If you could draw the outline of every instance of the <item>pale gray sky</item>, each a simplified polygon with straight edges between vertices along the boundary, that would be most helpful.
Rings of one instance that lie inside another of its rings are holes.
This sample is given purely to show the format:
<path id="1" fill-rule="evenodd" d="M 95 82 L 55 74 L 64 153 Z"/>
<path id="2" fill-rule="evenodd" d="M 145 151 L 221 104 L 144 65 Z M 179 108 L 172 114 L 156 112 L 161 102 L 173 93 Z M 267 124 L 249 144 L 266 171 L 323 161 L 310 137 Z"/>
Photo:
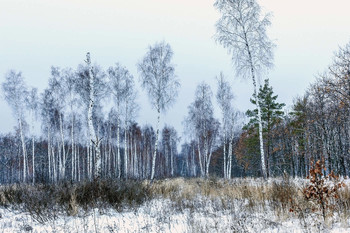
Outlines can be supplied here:
<path id="1" fill-rule="evenodd" d="M 235 106 L 243 111 L 253 107 L 249 102 L 252 93 L 251 80 L 243 81 L 235 77 L 227 51 L 214 42 L 215 24 L 219 16 L 213 6 L 214 0 L 59 0 L 0 0 L 0 81 L 3 82 L 5 73 L 10 69 L 22 71 L 28 85 L 37 87 L 42 91 L 47 85 L 51 65 L 76 68 L 78 64 L 83 62 L 86 52 L 90 51 L 93 60 L 106 69 L 117 61 L 128 68 L 138 81 L 136 64 L 145 54 L 149 45 L 164 40 L 173 47 L 177 75 L 182 85 L 177 102 L 163 117 L 162 121 L 174 126 L 182 133 L 182 122 L 187 112 L 187 106 L 193 101 L 196 85 L 204 80 L 211 85 L 215 94 L 216 84 L 214 78 L 221 70 L 225 73 L 233 87 L 236 97 Z M 264 9 L 273 13 L 272 26 L 269 32 L 270 37 L 275 40 L 277 47 L 275 51 L 275 67 L 269 74 L 271 84 L 282 102 L 291 105 L 294 97 L 303 94 L 310 83 L 314 82 L 316 74 L 325 70 L 338 46 L 342 46 L 350 40 L 350 19 L 349 14 L 350 0 L 296 0 L 292 1 L 280 0 L 259 0 Z M 138 102 L 142 106 L 137 121 L 142 124 L 149 123 L 154 125 L 156 117 L 152 111 L 144 92 L 140 91 Z M 11 111 L 2 98 L 0 104 L 0 134 L 12 131 L 15 124 Z"/>

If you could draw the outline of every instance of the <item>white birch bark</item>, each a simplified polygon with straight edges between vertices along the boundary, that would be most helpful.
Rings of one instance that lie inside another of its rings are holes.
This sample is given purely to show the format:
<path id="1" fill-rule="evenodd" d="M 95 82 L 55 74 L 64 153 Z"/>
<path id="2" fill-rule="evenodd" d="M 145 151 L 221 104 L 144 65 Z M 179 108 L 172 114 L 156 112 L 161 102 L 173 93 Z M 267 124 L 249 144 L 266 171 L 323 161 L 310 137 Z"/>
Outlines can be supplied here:
<path id="1" fill-rule="evenodd" d="M 124 175 L 125 179 L 128 179 L 128 154 L 127 139 L 127 126 L 125 126 L 125 133 L 124 148 Z"/>
<path id="2" fill-rule="evenodd" d="M 151 179 L 152 180 L 154 179 L 155 173 L 155 167 L 156 159 L 158 144 L 159 131 L 160 117 L 160 110 L 158 106 L 157 111 L 158 115 L 157 119 L 157 123 L 156 136 L 155 145 L 152 161 Z"/>
<path id="3" fill-rule="evenodd" d="M 223 132 L 225 132 L 224 134 L 224 138 L 223 151 L 224 165 L 223 164 L 224 170 L 224 178 L 227 179 L 227 170 L 226 155 L 226 131 Z"/>
<path id="4" fill-rule="evenodd" d="M 101 162 L 100 145 L 99 147 L 100 141 L 97 136 L 93 125 L 93 112 L 95 97 L 94 76 L 93 71 L 93 67 L 91 66 L 90 53 L 87 53 L 87 58 L 86 62 L 88 66 L 89 72 L 89 85 L 90 89 L 89 96 L 88 119 L 89 132 L 90 136 L 90 140 L 91 140 L 90 144 L 91 148 L 93 143 L 94 144 L 95 154 L 95 163 L 94 178 L 96 179 L 101 177 Z"/>
<path id="5" fill-rule="evenodd" d="M 119 107 L 119 102 L 117 105 L 117 164 L 118 168 L 117 166 L 118 172 L 118 179 L 122 178 L 121 177 L 121 164 L 120 147 L 120 123 L 119 116 L 120 112 Z"/>
<path id="6" fill-rule="evenodd" d="M 52 163 L 53 169 L 53 182 L 55 183 L 57 180 L 57 176 L 56 169 L 57 165 L 55 157 L 55 151 L 54 144 L 51 148 Z"/>
<path id="7" fill-rule="evenodd" d="M 260 149 L 261 163 L 262 171 L 264 179 L 268 178 L 267 177 L 267 173 L 265 159 L 264 151 L 263 136 L 263 132 L 261 114 L 261 110 L 259 102 L 260 101 L 258 97 L 257 98 L 257 94 L 255 98 L 257 104 L 258 114 L 259 132 Z M 256 85 L 255 83 L 254 92 L 256 93 Z"/>
<path id="8" fill-rule="evenodd" d="M 171 167 L 171 177 L 175 176 L 174 175 L 174 162 L 173 151 L 172 138 L 170 134 L 170 161 L 171 165 L 170 163 Z"/>
<path id="9" fill-rule="evenodd" d="M 22 145 L 23 161 L 23 182 L 26 182 L 27 179 L 26 174 L 27 176 L 27 172 L 26 168 L 27 168 L 26 162 L 26 158 L 27 154 L 26 149 L 25 141 L 24 137 L 23 132 L 22 120 L 20 119 L 18 119 L 20 132 L 21 141 Z"/>
<path id="10" fill-rule="evenodd" d="M 60 175 L 61 179 L 64 179 L 65 177 L 65 169 L 66 161 L 65 144 L 64 139 L 63 124 L 62 115 L 60 112 L 59 116 L 60 132 L 61 139 L 62 153 L 60 171 Z"/>
<path id="11" fill-rule="evenodd" d="M 137 155 L 137 149 L 136 138 L 134 141 L 134 177 L 136 178 L 140 178 L 139 175 L 138 170 L 138 166 L 139 162 L 137 158 L 138 158 Z"/>
<path id="12" fill-rule="evenodd" d="M 231 172 L 232 174 L 232 167 L 233 151 L 233 135 L 230 140 L 229 147 L 228 165 L 227 172 L 228 172 L 227 177 L 229 179 L 233 178 L 232 177 Z"/>
<path id="13" fill-rule="evenodd" d="M 75 166 L 76 160 L 75 153 L 74 136 L 74 116 L 72 113 L 71 130 L 71 179 L 74 180 L 75 180 Z"/>
<path id="14" fill-rule="evenodd" d="M 256 1 L 248 0 L 223 1 L 217 0 L 214 5 L 222 14 L 222 16 L 217 23 L 217 29 L 216 40 L 219 42 L 232 53 L 232 60 L 236 68 L 237 74 L 244 77 L 250 72 L 254 87 L 254 93 L 258 112 L 259 134 L 260 147 L 261 165 L 263 176 L 266 180 L 267 175 L 264 151 L 262 125 L 261 114 L 261 110 L 257 93 L 256 76 L 256 71 L 259 72 L 266 70 L 272 66 L 273 54 L 272 50 L 275 46 L 269 39 L 266 33 L 266 28 L 270 25 L 269 14 L 261 16 L 261 9 L 259 5 Z"/>
<path id="15" fill-rule="evenodd" d="M 35 144 L 34 127 L 34 113 L 35 112 L 31 111 L 32 125 L 32 175 L 33 175 L 32 179 L 32 183 L 35 184 Z"/>
<path id="16" fill-rule="evenodd" d="M 50 128 L 48 125 L 48 139 L 47 137 L 48 143 L 47 141 L 48 145 L 48 168 L 49 180 L 52 181 L 51 168 L 51 150 L 50 135 Z"/>
<path id="17" fill-rule="evenodd" d="M 199 159 L 200 169 L 201 177 L 204 177 L 205 174 L 203 166 L 202 157 L 201 151 L 200 149 L 199 138 L 198 140 L 198 153 Z"/>

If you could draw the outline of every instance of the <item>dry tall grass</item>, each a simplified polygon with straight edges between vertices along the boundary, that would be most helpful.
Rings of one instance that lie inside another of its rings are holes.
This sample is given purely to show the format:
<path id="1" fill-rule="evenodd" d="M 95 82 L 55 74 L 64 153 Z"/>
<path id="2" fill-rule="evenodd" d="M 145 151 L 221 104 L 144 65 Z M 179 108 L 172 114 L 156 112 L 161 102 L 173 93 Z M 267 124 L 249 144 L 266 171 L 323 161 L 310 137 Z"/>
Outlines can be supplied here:
<path id="1" fill-rule="evenodd" d="M 0 206 L 22 210 L 30 213 L 39 221 L 44 222 L 48 219 L 56 217 L 57 213 L 64 213 L 68 215 L 78 215 L 80 210 L 87 210 L 94 208 L 104 209 L 112 207 L 120 211 L 125 207 L 136 207 L 149 200 L 162 198 L 171 200 L 174 208 L 180 211 L 188 210 L 195 211 L 211 203 L 211 208 L 223 211 L 240 211 L 249 213 L 258 212 L 264 213 L 272 211 L 280 220 L 297 217 L 306 224 L 305 220 L 315 207 L 314 203 L 307 201 L 303 194 L 303 189 L 306 185 L 306 181 L 281 179 L 272 179 L 267 182 L 261 179 L 248 178 L 227 180 L 214 178 L 210 179 L 191 178 L 193 179 L 176 178 L 172 179 L 158 180 L 152 182 L 148 181 L 135 181 L 131 180 L 125 181 L 106 180 L 73 184 L 68 182 L 55 185 L 17 185 L 0 186 Z M 339 199 L 333 200 L 335 208 L 331 210 L 331 215 L 341 219 L 346 225 L 350 215 L 350 191 L 349 186 L 339 190 Z M 313 217 L 318 218 L 317 213 Z"/>

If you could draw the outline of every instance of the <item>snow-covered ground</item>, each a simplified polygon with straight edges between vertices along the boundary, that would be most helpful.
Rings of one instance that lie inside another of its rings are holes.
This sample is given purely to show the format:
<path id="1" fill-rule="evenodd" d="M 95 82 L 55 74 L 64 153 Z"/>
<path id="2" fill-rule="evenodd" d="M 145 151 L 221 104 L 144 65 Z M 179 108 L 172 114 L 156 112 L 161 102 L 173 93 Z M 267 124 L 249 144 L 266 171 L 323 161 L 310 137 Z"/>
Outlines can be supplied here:
<path id="1" fill-rule="evenodd" d="M 49 217 L 43 222 L 17 208 L 17 211 L 11 207 L 6 208 L 0 207 L 0 232 L 98 232 L 174 232 L 178 233 L 185 232 L 276 232 L 350 232 L 350 219 L 342 218 L 336 214 L 328 219 L 326 223 L 324 223 L 319 213 L 307 212 L 302 215 L 296 213 L 292 214 L 287 210 L 281 212 L 277 212 L 270 202 L 253 204 L 247 199 L 235 199 L 229 201 L 223 197 L 212 197 L 198 194 L 190 199 L 181 199 L 177 200 L 161 197 L 148 200 L 138 207 L 125 207 L 119 210 L 111 208 L 98 209 L 98 208 L 87 210 L 79 209 L 78 214 L 74 216 L 69 216 L 62 212 L 52 213 L 55 218 Z M 304 180 L 293 180 L 294 183 L 301 184 L 305 182 Z M 258 185 L 257 180 L 251 180 L 249 183 Z"/>
<path id="2" fill-rule="evenodd" d="M 277 232 L 350 232 L 349 226 L 350 222 L 339 223 L 326 225 L 319 221 L 314 219 L 317 217 L 311 215 L 306 217 L 307 227 L 303 226 L 303 221 L 297 218 L 285 219 L 279 219 L 267 208 L 257 212 L 244 211 L 246 203 L 236 203 L 232 204 L 232 209 L 223 211 L 216 209 L 217 203 L 210 200 L 202 200 L 204 202 L 199 209 L 189 209 L 180 210 L 169 200 L 160 199 L 147 202 L 135 210 L 128 209 L 118 212 L 114 209 L 100 210 L 96 209 L 85 212 L 81 211 L 76 217 L 59 214 L 58 218 L 49 220 L 43 224 L 38 222 L 28 214 L 12 210 L 0 209 L 0 232 L 126 232 L 174 232 L 178 233 L 185 232 Z"/>

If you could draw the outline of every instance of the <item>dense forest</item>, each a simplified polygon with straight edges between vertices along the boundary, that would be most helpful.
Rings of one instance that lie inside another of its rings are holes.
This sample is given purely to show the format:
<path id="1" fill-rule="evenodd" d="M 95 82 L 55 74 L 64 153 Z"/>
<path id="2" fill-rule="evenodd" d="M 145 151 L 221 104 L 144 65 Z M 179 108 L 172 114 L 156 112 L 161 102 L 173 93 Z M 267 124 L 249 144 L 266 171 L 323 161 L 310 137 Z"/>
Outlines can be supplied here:
<path id="1" fill-rule="evenodd" d="M 292 176 L 307 177 L 312 160 L 324 159 L 327 173 L 332 171 L 345 176 L 349 176 L 350 126 L 350 42 L 335 53 L 333 61 L 308 89 L 303 96 L 296 97 L 292 107 L 280 103 L 265 75 L 272 65 L 274 45 L 268 37 L 266 31 L 270 23 L 268 15 L 261 15 L 260 7 L 256 2 L 217 0 L 214 6 L 222 15 L 216 25 L 215 40 L 229 51 L 237 76 L 251 80 L 254 88 L 250 102 L 256 107 L 243 113 L 233 105 L 234 94 L 230 85 L 232 80 L 221 73 L 216 77 L 217 86 L 211 87 L 204 81 L 196 87 L 194 100 L 188 107 L 188 115 L 182 116 L 185 135 L 180 135 L 179 130 L 167 124 L 160 129 L 160 118 L 175 102 L 181 85 L 172 60 L 174 51 L 167 42 L 156 43 L 148 48 L 147 52 L 137 65 L 138 70 L 137 79 L 119 62 L 104 71 L 88 52 L 77 68 L 52 66 L 47 88 L 40 94 L 37 88 L 27 86 L 21 72 L 10 70 L 2 82 L 2 94 L 13 111 L 13 117 L 18 121 L 13 133 L 0 135 L 0 183 L 25 182 L 29 183 L 91 180 L 99 178 L 134 179 L 157 179 L 176 176 L 193 177 L 217 176 L 227 178 L 249 176 L 273 177 L 288 174 Z M 148 96 L 158 125 L 141 125 L 136 121 L 139 109 L 135 84 L 138 80 Z M 217 119 L 214 112 L 215 103 L 221 111 Z M 40 124 L 40 134 L 33 128 Z"/>

